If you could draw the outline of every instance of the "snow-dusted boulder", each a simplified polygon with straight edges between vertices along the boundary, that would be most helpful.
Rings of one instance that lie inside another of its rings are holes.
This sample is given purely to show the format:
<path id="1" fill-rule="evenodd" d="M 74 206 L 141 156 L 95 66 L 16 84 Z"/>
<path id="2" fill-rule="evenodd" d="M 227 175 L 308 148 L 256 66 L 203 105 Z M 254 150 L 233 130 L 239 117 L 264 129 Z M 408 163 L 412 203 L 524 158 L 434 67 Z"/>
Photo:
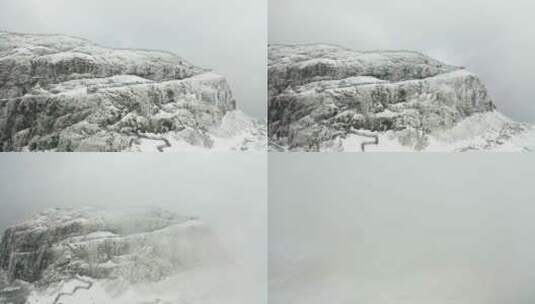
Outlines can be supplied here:
<path id="1" fill-rule="evenodd" d="M 0 32 L 0 151 L 128 151 L 163 150 L 183 143 L 204 148 L 213 148 L 215 139 L 211 131 L 218 128 L 226 114 L 237 110 L 230 88 L 224 77 L 211 71 L 194 66 L 172 53 L 158 51 L 105 48 L 80 38 L 61 35 L 41 35 Z"/>
<path id="2" fill-rule="evenodd" d="M 432 141 L 443 132 L 449 130 L 474 114 L 487 114 L 495 117 L 495 106 L 481 80 L 475 75 L 461 68 L 445 64 L 420 53 L 408 51 L 389 51 L 359 52 L 332 45 L 269 45 L 269 90 L 268 135 L 273 150 L 312 151 L 346 151 L 371 149 L 384 150 L 427 150 Z M 528 131 L 533 129 L 529 126 L 515 123 L 511 121 L 502 125 L 506 130 Z M 457 146 L 453 148 L 445 144 L 440 147 L 445 150 L 464 149 Z"/>

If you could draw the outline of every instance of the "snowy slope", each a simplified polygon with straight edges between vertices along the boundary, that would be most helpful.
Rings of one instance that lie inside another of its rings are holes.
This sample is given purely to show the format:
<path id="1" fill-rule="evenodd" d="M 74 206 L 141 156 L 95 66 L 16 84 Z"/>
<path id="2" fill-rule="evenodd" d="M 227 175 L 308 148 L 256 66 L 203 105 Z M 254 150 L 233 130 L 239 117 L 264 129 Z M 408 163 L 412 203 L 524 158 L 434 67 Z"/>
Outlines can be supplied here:
<path id="1" fill-rule="evenodd" d="M 535 125 L 515 122 L 496 111 L 487 113 L 479 113 L 468 117 L 449 129 L 434 132 L 426 136 L 425 143 L 426 144 L 416 151 L 438 152 L 457 152 L 480 151 L 509 152 L 535 152 Z M 416 138 L 421 138 L 422 134 L 414 130 L 405 130 L 407 131 L 368 132 L 378 136 L 378 143 L 365 145 L 364 152 L 410 152 L 415 150 L 412 146 Z M 349 133 L 344 139 L 340 138 L 322 147 L 322 151 L 362 151 L 362 143 L 370 142 L 370 138 Z"/>
<path id="2" fill-rule="evenodd" d="M 226 113 L 223 117 L 220 125 L 209 129 L 201 134 L 197 133 L 195 129 L 188 129 L 178 132 L 169 132 L 165 135 L 157 134 L 143 134 L 141 138 L 137 139 L 126 151 L 149 152 L 155 152 L 162 151 L 169 152 L 192 151 L 266 151 L 267 145 L 266 128 L 265 123 L 251 118 L 239 110 L 234 110 Z"/>
<path id="3" fill-rule="evenodd" d="M 217 73 L 194 66 L 176 55 L 161 51 L 118 49 L 106 48 L 80 38 L 61 35 L 41 35 L 0 32 L 0 151 L 142 151 L 146 149 L 158 151 L 179 150 L 190 145 L 198 149 L 212 150 L 215 142 L 231 138 L 234 142 L 257 137 L 234 133 L 218 139 L 216 130 L 222 123 L 225 116 L 227 120 L 237 115 L 228 113 L 238 110 L 227 80 Z M 255 147 L 250 145 L 227 144 L 214 147 L 220 149 L 242 150 Z M 251 128 L 262 128 L 261 124 L 252 123 L 254 119 L 241 115 L 240 120 L 251 120 Z M 256 134 L 262 130 L 254 129 L 247 132 Z"/>
<path id="4" fill-rule="evenodd" d="M 237 267 L 221 266 L 213 266 L 211 267 L 200 267 L 173 275 L 157 282 L 140 283 L 126 286 L 119 285 L 115 282 L 107 280 L 95 280 L 84 278 L 73 279 L 53 289 L 41 290 L 35 290 L 28 296 L 27 304 L 53 303 L 60 293 L 58 303 L 69 304 L 149 304 L 203 304 L 232 303 L 241 304 L 253 303 L 259 300 L 242 289 L 247 287 L 248 282 L 244 279 L 244 275 Z M 77 286 L 88 286 L 87 281 L 92 283 L 89 289 L 78 288 L 75 293 L 71 293 Z"/>

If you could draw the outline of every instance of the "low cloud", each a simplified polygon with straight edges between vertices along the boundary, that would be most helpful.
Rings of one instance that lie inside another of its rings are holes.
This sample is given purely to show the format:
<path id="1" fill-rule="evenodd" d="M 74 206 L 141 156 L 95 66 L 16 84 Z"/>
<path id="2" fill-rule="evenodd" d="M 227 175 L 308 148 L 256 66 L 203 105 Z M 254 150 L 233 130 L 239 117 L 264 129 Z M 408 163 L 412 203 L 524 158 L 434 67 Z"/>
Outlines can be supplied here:
<path id="1" fill-rule="evenodd" d="M 535 245 L 530 241 L 535 230 L 532 181 L 535 177 L 526 157 L 508 155 L 488 157 L 478 154 L 451 155 L 391 154 L 386 157 L 379 154 L 357 157 L 351 154 L 296 155 L 270 155 L 269 194 L 269 231 L 270 299 L 273 304 L 284 303 L 457 303 L 466 304 L 533 303 L 535 296 L 532 286 L 535 282 Z"/>

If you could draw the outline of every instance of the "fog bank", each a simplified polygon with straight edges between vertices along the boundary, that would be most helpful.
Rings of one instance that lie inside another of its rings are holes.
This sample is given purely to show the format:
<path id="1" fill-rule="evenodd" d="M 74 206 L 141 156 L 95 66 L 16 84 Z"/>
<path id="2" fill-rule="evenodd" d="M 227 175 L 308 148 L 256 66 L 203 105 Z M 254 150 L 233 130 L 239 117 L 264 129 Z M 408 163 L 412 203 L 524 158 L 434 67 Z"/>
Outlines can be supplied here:
<path id="1" fill-rule="evenodd" d="M 357 157 L 352 154 L 271 154 L 269 178 L 269 295 L 273 304 L 284 303 L 455 303 L 464 304 L 533 303 L 535 296 L 532 287 L 535 283 L 535 245 L 531 241 L 535 226 L 534 189 L 532 185 L 534 159 L 528 155 L 496 154 L 368 154 Z"/>
<path id="2" fill-rule="evenodd" d="M 0 164 L 0 231 L 37 211 L 55 207 L 79 207 L 83 206 L 110 207 L 131 207 L 148 206 L 161 208 L 189 216 L 198 216 L 213 232 L 233 260 L 233 268 L 244 272 L 240 279 L 247 283 L 248 289 L 246 293 L 257 299 L 265 299 L 266 262 L 266 197 L 267 193 L 266 172 L 266 155 L 261 153 L 177 153 L 166 154 L 148 153 L 139 154 L 117 153 L 34 154 L 17 153 L 1 155 Z M 220 272 L 215 281 L 225 279 Z"/>

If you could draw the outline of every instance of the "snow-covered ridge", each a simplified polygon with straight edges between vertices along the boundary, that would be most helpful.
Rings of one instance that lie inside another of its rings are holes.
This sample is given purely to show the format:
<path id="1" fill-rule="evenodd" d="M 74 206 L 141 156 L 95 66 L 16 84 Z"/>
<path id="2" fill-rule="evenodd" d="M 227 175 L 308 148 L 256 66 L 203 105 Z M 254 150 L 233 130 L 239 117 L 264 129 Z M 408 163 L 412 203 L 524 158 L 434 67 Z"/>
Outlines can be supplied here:
<path id="1" fill-rule="evenodd" d="M 28 34 L 0 32 L 0 62 L 2 70 L 0 77 L 0 98 L 21 96 L 33 87 L 32 80 L 37 81 L 42 85 L 83 78 L 101 78 L 116 75 L 133 75 L 152 80 L 157 81 L 187 78 L 202 73 L 203 69 L 196 67 L 174 54 L 169 52 L 131 49 L 116 49 L 102 47 L 85 39 L 63 35 Z"/>
<path id="2" fill-rule="evenodd" d="M 217 73 L 197 67 L 172 53 L 159 51 L 105 48 L 81 38 L 62 35 L 41 35 L 0 32 L 0 151 L 143 151 L 147 149 L 156 151 L 179 150 L 183 147 L 192 146 L 201 149 L 219 148 L 213 143 L 222 141 L 209 131 L 218 128 L 227 114 L 238 110 L 227 80 Z M 232 134 L 234 145 L 226 145 L 224 149 L 245 150 L 241 142 L 260 130 L 241 130 L 245 132 Z M 257 142 L 265 142 L 265 138 L 255 137 Z M 147 140 L 155 144 L 146 144 Z"/>
<path id="3" fill-rule="evenodd" d="M 399 81 L 413 79 L 421 79 L 456 70 L 457 67 L 447 65 L 420 53 L 409 51 L 388 51 L 360 52 L 333 45 L 319 44 L 308 44 L 304 45 L 270 45 L 268 59 L 270 90 L 281 90 L 289 86 L 301 85 L 312 81 L 342 79 L 357 76 L 371 76 L 383 80 Z"/>
<path id="4" fill-rule="evenodd" d="M 356 51 L 334 45 L 316 44 L 301 45 L 269 45 L 269 64 L 268 135 L 272 151 L 344 151 L 401 150 L 408 151 L 441 150 L 468 150 L 455 145 L 430 144 L 437 138 L 444 138 L 452 128 L 469 125 L 460 123 L 476 114 L 480 114 L 487 118 L 477 120 L 483 123 L 505 121 L 509 123 L 499 123 L 500 131 L 493 132 L 481 127 L 479 136 L 497 144 L 487 145 L 463 143 L 475 149 L 495 149 L 502 142 L 530 130 L 530 125 L 518 124 L 506 119 L 492 119 L 500 114 L 493 114 L 496 108 L 481 80 L 474 74 L 459 67 L 446 64 L 418 52 L 406 51 Z M 492 134 L 509 134 L 504 137 L 491 139 Z"/>

